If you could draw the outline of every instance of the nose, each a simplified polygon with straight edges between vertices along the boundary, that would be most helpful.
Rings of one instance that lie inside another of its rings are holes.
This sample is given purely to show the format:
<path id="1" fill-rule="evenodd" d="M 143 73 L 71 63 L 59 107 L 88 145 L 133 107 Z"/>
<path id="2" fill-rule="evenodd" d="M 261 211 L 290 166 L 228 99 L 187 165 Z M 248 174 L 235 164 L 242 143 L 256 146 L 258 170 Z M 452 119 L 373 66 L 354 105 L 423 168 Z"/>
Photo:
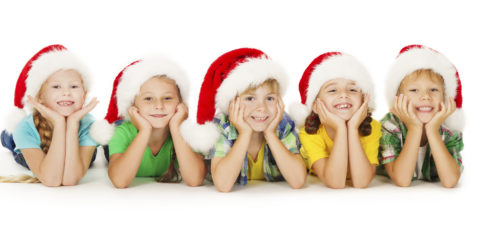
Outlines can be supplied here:
<path id="1" fill-rule="evenodd" d="M 428 91 L 424 91 L 423 93 L 422 91 L 421 100 L 429 100 L 431 99 L 430 92 Z"/>
<path id="2" fill-rule="evenodd" d="M 266 105 L 265 101 L 258 101 L 256 107 L 256 109 L 263 110 L 264 109 Z"/>
<path id="3" fill-rule="evenodd" d="M 70 88 L 64 88 L 63 93 L 64 96 L 69 96 L 71 93 Z"/>
<path id="4" fill-rule="evenodd" d="M 162 100 L 158 100 L 154 102 L 154 108 L 157 109 L 162 109 L 164 108 L 164 104 Z"/>

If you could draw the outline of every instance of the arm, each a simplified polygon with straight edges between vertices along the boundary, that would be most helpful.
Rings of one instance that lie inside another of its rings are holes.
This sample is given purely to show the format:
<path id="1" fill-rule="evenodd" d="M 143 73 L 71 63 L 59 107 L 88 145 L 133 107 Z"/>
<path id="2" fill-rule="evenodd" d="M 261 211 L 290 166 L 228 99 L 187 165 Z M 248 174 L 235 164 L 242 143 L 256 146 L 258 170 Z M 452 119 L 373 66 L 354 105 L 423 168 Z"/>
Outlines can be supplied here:
<path id="1" fill-rule="evenodd" d="M 348 155 L 350 170 L 352 181 L 353 187 L 360 188 L 366 188 L 373 178 L 375 174 L 376 166 L 375 164 L 371 164 L 366 155 L 361 143 L 358 129 L 361 123 L 367 116 L 368 109 L 369 95 L 365 94 L 363 103 L 359 109 L 355 113 L 347 123 L 348 141 Z"/>
<path id="2" fill-rule="evenodd" d="M 277 111 L 275 117 L 267 128 L 264 132 L 264 136 L 269 147 L 280 171 L 282 175 L 292 188 L 297 189 L 301 188 L 304 184 L 306 179 L 306 167 L 304 162 L 300 155 L 291 153 L 285 146 L 279 138 L 276 133 L 276 129 L 282 118 L 284 110 L 284 106 L 283 102 L 280 98 L 277 105 Z"/>
<path id="3" fill-rule="evenodd" d="M 169 123 L 170 131 L 174 145 L 175 150 L 177 158 L 179 164 L 180 172 L 185 183 L 189 186 L 198 186 L 202 184 L 204 180 L 206 173 L 206 168 L 203 156 L 199 153 L 195 153 L 192 149 L 186 142 L 183 138 L 180 133 L 180 126 L 183 121 L 187 118 L 188 114 L 188 110 L 186 106 L 181 102 L 177 107 L 175 115 L 172 118 Z"/>
<path id="4" fill-rule="evenodd" d="M 347 129 L 345 121 L 328 111 L 325 105 L 318 98 L 314 104 L 315 110 L 318 114 L 322 123 L 323 124 L 335 130 L 335 136 L 332 151 L 328 158 L 317 160 L 312 166 L 313 170 L 328 187 L 337 189 L 345 187 L 348 163 L 348 156 L 349 150 L 346 151 L 345 146 L 348 146 Z"/>
<path id="5" fill-rule="evenodd" d="M 110 161 L 108 169 L 108 174 L 113 185 L 117 188 L 127 188 L 132 182 L 136 175 L 149 140 L 152 129 L 151 124 L 144 118 L 140 115 L 136 107 L 130 107 L 128 111 L 133 124 L 139 131 L 124 153 L 120 153 L 114 154 L 110 157 Z"/>
<path id="6" fill-rule="evenodd" d="M 394 162 L 387 163 L 385 166 L 386 171 L 395 184 L 399 186 L 406 187 L 410 185 L 415 170 L 418 154 L 418 152 L 422 136 L 423 128 L 423 124 L 418 119 L 413 111 L 413 106 L 403 94 L 394 98 L 394 106 L 391 111 L 405 124 L 408 130 L 404 145 L 397 158 Z"/>
<path id="7" fill-rule="evenodd" d="M 81 109 L 72 114 L 67 118 L 66 137 L 66 144 L 65 165 L 62 184 L 71 186 L 72 185 L 76 185 L 80 179 L 84 176 L 89 167 L 92 156 L 96 147 L 97 146 L 87 146 L 79 147 L 79 123 L 82 118 L 95 107 L 98 102 L 95 98 L 90 103 Z"/>
<path id="8" fill-rule="evenodd" d="M 65 118 L 52 110 L 39 103 L 29 95 L 28 98 L 28 102 L 44 117 L 53 125 L 52 140 L 48 151 L 46 154 L 40 149 L 22 149 L 21 151 L 30 169 L 39 180 L 46 186 L 60 186 L 62 182 L 64 168 L 65 150 L 65 142 L 66 126 Z"/>
<path id="9" fill-rule="evenodd" d="M 252 133 L 252 129 L 248 125 L 243 119 L 244 107 L 241 107 L 239 98 L 237 97 L 229 106 L 229 120 L 233 123 L 239 134 L 237 139 L 228 153 L 225 157 L 213 157 L 211 165 L 212 178 L 217 189 L 222 192 L 230 192 L 241 170 L 248 147 Z"/>
<path id="10" fill-rule="evenodd" d="M 441 111 L 438 112 L 430 122 L 426 124 L 425 129 L 428 140 L 434 160 L 437 170 L 438 174 L 443 186 L 449 188 L 455 187 L 460 177 L 461 172 L 459 166 L 446 147 L 439 132 L 440 125 L 445 121 L 445 119 L 455 111 L 455 103 L 453 99 L 449 97 L 448 102 L 446 107 L 445 104 L 441 103 Z"/>

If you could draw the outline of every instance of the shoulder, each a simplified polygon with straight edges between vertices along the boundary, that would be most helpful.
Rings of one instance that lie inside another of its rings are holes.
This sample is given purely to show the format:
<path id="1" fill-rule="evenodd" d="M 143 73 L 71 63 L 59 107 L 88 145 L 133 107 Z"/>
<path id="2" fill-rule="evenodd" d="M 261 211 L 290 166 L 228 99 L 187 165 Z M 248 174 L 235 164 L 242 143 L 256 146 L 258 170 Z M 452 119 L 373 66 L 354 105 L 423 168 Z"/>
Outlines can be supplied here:
<path id="1" fill-rule="evenodd" d="M 462 132 L 460 131 L 453 130 L 444 125 L 443 124 L 440 128 L 441 133 L 447 138 L 462 138 Z"/>
<path id="2" fill-rule="evenodd" d="M 401 125 L 403 124 L 393 113 L 389 112 L 382 118 L 380 122 L 381 124 L 382 129 L 392 133 L 396 133 L 401 131 Z"/>
<path id="3" fill-rule="evenodd" d="M 14 136 L 16 132 L 17 133 L 33 131 L 37 131 L 36 127 L 34 123 L 33 117 L 32 113 L 21 120 L 16 127 L 14 131 Z"/>
<path id="4" fill-rule="evenodd" d="M 291 131 L 295 129 L 295 123 L 291 118 L 285 111 L 280 122 L 278 126 L 282 132 L 289 131 Z"/>
<path id="5" fill-rule="evenodd" d="M 88 113 L 88 114 L 83 117 L 80 121 L 80 126 L 88 126 L 92 124 L 95 120 L 95 119 L 92 115 Z"/>

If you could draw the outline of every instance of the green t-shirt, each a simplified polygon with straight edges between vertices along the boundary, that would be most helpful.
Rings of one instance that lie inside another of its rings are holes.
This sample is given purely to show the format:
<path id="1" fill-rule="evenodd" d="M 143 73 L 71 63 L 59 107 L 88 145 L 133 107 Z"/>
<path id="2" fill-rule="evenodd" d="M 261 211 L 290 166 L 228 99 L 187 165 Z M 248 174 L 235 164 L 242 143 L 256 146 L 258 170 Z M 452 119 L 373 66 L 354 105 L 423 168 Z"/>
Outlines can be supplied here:
<path id="1" fill-rule="evenodd" d="M 155 157 L 152 152 L 148 146 L 146 148 L 136 175 L 138 177 L 158 177 L 163 175 L 168 170 L 173 152 L 173 142 L 171 136 L 169 135 L 158 154 Z M 125 121 L 116 128 L 114 134 L 109 143 L 109 154 L 110 158 L 113 154 L 120 153 L 124 153 L 128 147 L 134 139 L 138 133 L 138 131 L 133 125 L 130 121 Z M 178 166 L 177 159 L 175 159 L 175 165 Z"/>

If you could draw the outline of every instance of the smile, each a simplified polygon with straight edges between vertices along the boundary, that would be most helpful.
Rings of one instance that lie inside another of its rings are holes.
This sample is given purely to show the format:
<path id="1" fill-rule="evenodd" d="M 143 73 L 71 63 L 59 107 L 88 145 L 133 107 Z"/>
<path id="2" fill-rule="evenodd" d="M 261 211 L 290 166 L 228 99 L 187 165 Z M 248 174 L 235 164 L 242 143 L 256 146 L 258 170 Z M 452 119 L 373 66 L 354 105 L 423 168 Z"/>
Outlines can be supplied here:
<path id="1" fill-rule="evenodd" d="M 415 109 L 419 112 L 429 112 L 433 111 L 433 107 L 425 106 L 421 106 L 423 107 L 418 107 Z"/>
<path id="2" fill-rule="evenodd" d="M 156 118 L 162 118 L 167 116 L 167 114 L 152 114 L 149 116 Z"/>
<path id="3" fill-rule="evenodd" d="M 256 116 L 251 116 L 251 117 L 254 121 L 263 122 L 267 120 L 268 118 L 268 116 L 264 116 L 260 117 Z"/>
<path id="4" fill-rule="evenodd" d="M 351 108 L 352 108 L 352 104 L 346 103 L 342 103 L 334 105 L 334 108 L 341 110 L 347 110 Z"/>
<path id="5" fill-rule="evenodd" d="M 59 101 L 56 103 L 60 106 L 65 106 L 63 107 L 67 106 L 65 107 L 72 106 L 74 103 L 74 101 Z"/>

